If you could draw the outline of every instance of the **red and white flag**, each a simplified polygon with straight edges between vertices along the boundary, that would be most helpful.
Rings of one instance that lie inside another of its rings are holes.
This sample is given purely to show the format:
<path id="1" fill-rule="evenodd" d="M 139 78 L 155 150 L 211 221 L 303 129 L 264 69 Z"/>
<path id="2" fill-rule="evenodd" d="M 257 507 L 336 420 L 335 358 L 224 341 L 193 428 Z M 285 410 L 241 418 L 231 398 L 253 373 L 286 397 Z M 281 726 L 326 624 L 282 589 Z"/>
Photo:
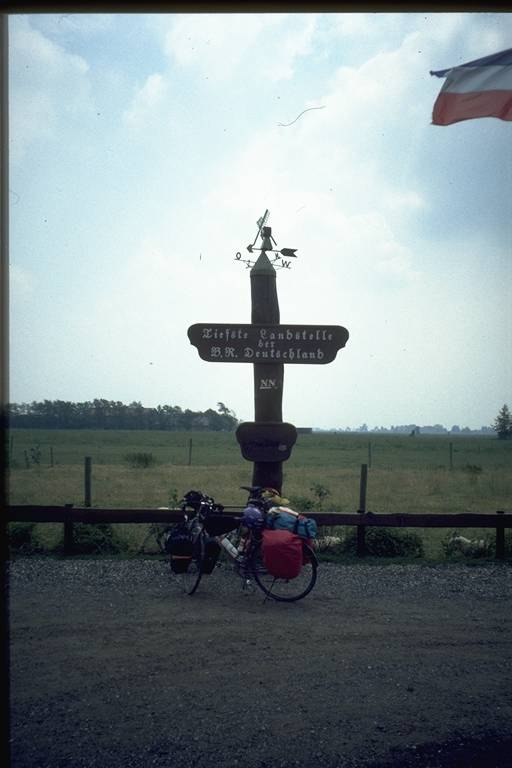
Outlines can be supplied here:
<path id="1" fill-rule="evenodd" d="M 434 105 L 432 120 L 433 125 L 447 125 L 468 119 L 492 117 L 508 121 L 512 121 L 512 48 L 456 67 L 432 72 L 429 74 L 446 79 Z"/>

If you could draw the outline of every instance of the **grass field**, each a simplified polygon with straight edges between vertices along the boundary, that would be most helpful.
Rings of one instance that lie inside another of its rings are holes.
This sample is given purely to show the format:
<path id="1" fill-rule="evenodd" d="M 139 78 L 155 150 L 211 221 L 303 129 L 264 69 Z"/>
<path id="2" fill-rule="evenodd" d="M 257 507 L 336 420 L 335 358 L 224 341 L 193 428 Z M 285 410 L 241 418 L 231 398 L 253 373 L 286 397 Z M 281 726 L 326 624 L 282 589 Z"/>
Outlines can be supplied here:
<path id="1" fill-rule="evenodd" d="M 226 505 L 242 505 L 246 496 L 238 487 L 251 482 L 252 464 L 242 459 L 234 433 L 145 431 L 41 430 L 14 430 L 7 436 L 9 451 L 9 500 L 11 504 L 73 504 L 80 507 L 84 502 L 84 456 L 92 458 L 92 505 L 100 507 L 151 507 L 166 506 L 191 488 L 202 490 Z M 293 500 L 307 497 L 318 504 L 319 496 L 313 487 L 322 487 L 328 492 L 320 507 L 326 511 L 352 512 L 358 510 L 360 466 L 368 462 L 371 442 L 371 464 L 368 475 L 367 508 L 376 513 L 494 512 L 499 509 L 510 511 L 512 507 L 512 443 L 491 437 L 455 437 L 313 433 L 299 435 L 290 460 L 285 463 L 283 492 Z M 151 454 L 154 462 L 147 468 L 133 468 L 125 457 L 142 453 Z M 422 532 L 435 551 L 446 531 L 433 529 Z M 137 540 L 143 536 L 143 526 L 125 526 L 126 534 Z"/>
<path id="2" fill-rule="evenodd" d="M 16 429 L 8 435 L 11 463 L 12 468 L 23 468 L 25 464 L 24 451 L 39 447 L 41 454 L 41 466 L 50 466 L 50 448 L 53 448 L 54 465 L 81 464 L 85 455 L 91 456 L 95 465 L 125 464 L 124 457 L 129 452 L 151 452 L 157 461 L 168 466 L 188 466 L 190 440 L 192 440 L 192 465 L 197 466 L 245 466 L 250 472 L 250 465 L 242 459 L 234 433 L 121 430 L 33 430 Z M 468 465 L 480 465 L 483 470 L 510 469 L 512 464 L 512 442 L 497 440 L 494 436 L 471 437 L 380 435 L 315 433 L 299 435 L 290 459 L 285 466 L 292 468 L 315 468 L 359 469 L 360 465 L 368 462 L 370 443 L 372 467 L 382 469 L 431 469 L 450 468 L 450 442 L 453 446 L 453 467 L 460 469 Z"/>

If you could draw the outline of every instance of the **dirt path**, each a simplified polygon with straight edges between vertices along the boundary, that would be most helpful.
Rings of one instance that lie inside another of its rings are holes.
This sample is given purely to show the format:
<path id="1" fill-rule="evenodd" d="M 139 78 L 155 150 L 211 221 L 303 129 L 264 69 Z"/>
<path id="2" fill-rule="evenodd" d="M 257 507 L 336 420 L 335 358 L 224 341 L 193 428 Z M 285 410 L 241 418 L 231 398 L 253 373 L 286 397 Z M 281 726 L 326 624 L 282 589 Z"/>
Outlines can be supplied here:
<path id="1" fill-rule="evenodd" d="M 512 751 L 512 570 L 510 566 L 472 567 L 372 567 L 322 566 L 316 590 L 300 604 L 263 603 L 261 595 L 243 593 L 235 579 L 221 569 L 203 582 L 194 598 L 181 595 L 170 582 L 166 564 L 159 561 L 25 560 L 17 560 L 11 567 L 10 596 L 12 768 L 89 767 L 109 768 L 242 766 L 249 768 L 396 766 L 509 768 Z"/>

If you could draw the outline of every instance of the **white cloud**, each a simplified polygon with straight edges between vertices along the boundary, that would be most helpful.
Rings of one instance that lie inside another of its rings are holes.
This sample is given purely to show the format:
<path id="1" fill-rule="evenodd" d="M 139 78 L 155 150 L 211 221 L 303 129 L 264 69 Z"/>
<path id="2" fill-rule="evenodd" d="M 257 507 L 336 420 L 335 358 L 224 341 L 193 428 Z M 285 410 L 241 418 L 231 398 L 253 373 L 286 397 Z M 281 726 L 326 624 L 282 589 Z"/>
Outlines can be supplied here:
<path id="1" fill-rule="evenodd" d="M 45 82 L 48 78 L 60 77 L 66 70 L 80 74 L 86 73 L 89 68 L 87 62 L 80 56 L 68 53 L 61 47 L 47 38 L 40 32 L 32 28 L 27 17 L 21 16 L 13 19 L 10 28 L 10 48 L 17 70 L 31 70 L 32 81 Z"/>
<path id="2" fill-rule="evenodd" d="M 254 46 L 267 23 L 265 15 L 239 15 L 210 14 L 206 15 L 184 15 L 173 18 L 165 38 L 165 52 L 182 67 L 195 67 L 204 75 L 216 79 L 224 79 L 230 76 L 250 49 Z"/>
<path id="3" fill-rule="evenodd" d="M 456 368 L 465 403 L 489 398 L 489 365 L 477 365 L 501 347 L 495 335 L 503 309 L 499 285 L 482 287 L 483 268 L 475 268 L 471 279 L 462 276 L 469 245 L 453 225 L 450 199 L 474 203 L 461 168 L 447 167 L 460 144 L 456 129 L 432 133 L 429 114 L 440 83 L 428 71 L 487 53 L 471 48 L 500 42 L 496 26 L 486 35 L 469 14 L 383 15 L 244 15 L 144 17 L 144 29 L 159 24 L 168 59 L 133 58 L 128 36 L 126 22 L 111 52 L 72 37 L 65 38 L 70 50 L 86 50 L 94 75 L 96 62 L 109 63 L 92 82 L 97 97 L 110 107 L 114 93 L 116 130 L 109 139 L 109 167 L 98 150 L 100 131 L 89 133 L 84 151 L 92 227 L 75 220 L 71 205 L 59 207 L 70 246 L 84 232 L 80 253 L 95 255 L 90 284 L 62 340 L 54 301 L 38 313 L 33 306 L 38 297 L 55 290 L 62 306 L 77 286 L 58 277 L 66 253 L 52 236 L 42 240 L 28 206 L 26 230 L 17 229 L 14 249 L 23 255 L 27 236 L 35 258 L 51 263 L 53 272 L 35 271 L 42 287 L 23 271 L 12 274 L 12 295 L 18 298 L 17 323 L 27 307 L 20 378 L 33 377 L 32 356 L 37 345 L 42 372 L 54 367 L 55 387 L 66 383 L 71 400 L 103 395 L 116 399 L 173 402 L 198 409 L 222 399 L 246 418 L 252 418 L 252 371 L 250 366 L 207 365 L 188 344 L 186 328 L 194 322 L 248 322 L 250 318 L 249 272 L 233 258 L 255 238 L 257 217 L 268 207 L 278 247 L 298 248 L 292 269 L 277 273 L 282 322 L 339 323 L 350 329 L 350 342 L 333 365 L 286 368 L 285 417 L 298 424 L 388 423 L 415 419 L 413 409 L 432 399 L 428 420 L 442 420 L 453 406 L 447 383 Z M 35 142 L 44 135 L 62 137 L 60 118 L 77 93 L 76 110 L 87 94 L 88 73 L 85 58 L 72 57 L 21 21 L 16 28 L 18 77 L 12 95 L 17 123 L 26 123 L 15 140 Z M 500 144 L 487 140 L 493 125 L 465 126 L 468 154 L 480 145 L 471 142 L 470 129 L 486 131 L 486 151 L 495 162 Z M 487 201 L 481 206 L 482 240 L 474 250 L 489 259 Z M 56 140 L 49 152 L 30 156 L 58 168 L 63 157 Z M 34 177 L 20 172 L 11 183 L 24 202 Z M 453 233 L 449 245 L 438 235 L 423 224 L 437 217 Z M 102 235 L 99 211 L 105 208 L 122 212 Z M 46 203 L 53 181 L 50 173 L 32 187 Z M 135 158 L 133 133 L 125 127 L 139 128 L 146 147 Z M 324 109 L 307 112 L 289 127 L 278 127 L 276 121 L 291 122 L 302 109 L 322 105 Z M 232 141 L 223 141 L 224 115 L 232 116 Z M 448 170 L 454 181 L 453 198 L 442 198 Z M 53 396 L 49 381 L 40 373 L 42 397 Z M 39 323 L 40 316 L 53 317 L 51 336 Z M 119 73 L 122 87 L 113 87 L 108 71 Z M 70 191 L 76 183 L 76 167 L 70 164 Z M 78 383 L 74 372 L 84 367 L 88 369 Z M 201 77 L 218 81 L 210 85 L 197 82 Z M 93 276 L 102 268 L 100 284 Z M 384 384 L 375 394 L 375 380 Z M 489 339 L 480 338 L 479 324 Z"/>
<path id="4" fill-rule="evenodd" d="M 375 268 L 378 273 L 397 278 L 401 280 L 415 281 L 421 279 L 421 272 L 412 268 L 411 264 L 413 260 L 411 250 L 399 243 L 391 235 L 390 239 L 380 243 L 379 253 L 375 262 Z"/>
<path id="5" fill-rule="evenodd" d="M 112 14 L 74 13 L 52 14 L 44 14 L 30 15 L 30 22 L 32 27 L 41 31 L 45 36 L 71 43 L 78 37 L 84 40 L 90 39 L 99 34 L 106 33 L 115 33 L 117 14 Z"/>
<path id="6" fill-rule="evenodd" d="M 289 247 L 301 244 L 302 253 L 314 258 L 320 253 L 324 268 L 335 270 L 341 260 L 348 260 L 343 279 L 364 267 L 370 272 L 377 267 L 380 280 L 385 274 L 392 282 L 391 287 L 421 278 L 410 247 L 395 225 L 402 222 L 405 215 L 420 214 L 428 205 L 423 192 L 400 179 L 401 163 L 397 161 L 397 146 L 403 154 L 410 145 L 414 152 L 414 140 L 404 114 L 410 100 L 417 107 L 410 95 L 418 89 L 415 81 L 425 66 L 417 58 L 418 35 L 410 35 L 393 51 L 379 53 L 359 67 L 342 67 L 317 101 L 326 108 L 304 114 L 296 123 L 286 128 L 273 127 L 259 133 L 217 175 L 209 201 L 211 208 L 220 200 L 233 219 L 251 221 L 268 206 L 284 237 L 289 230 L 293 242 L 278 242 Z M 393 131 L 394 138 L 392 147 L 380 134 Z M 429 123 L 426 111 L 425 126 Z"/>
<path id="7" fill-rule="evenodd" d="M 130 126 L 136 128 L 140 128 L 148 119 L 151 120 L 154 116 L 155 111 L 164 100 L 167 94 L 168 88 L 168 83 L 160 73 L 154 73 L 147 78 L 144 84 L 134 95 L 130 108 L 123 113 L 123 121 Z"/>
<path id="8" fill-rule="evenodd" d="M 293 76 L 296 60 L 310 52 L 315 32 L 316 18 L 314 14 L 207 14 L 203 15 L 184 15 L 173 18 L 165 34 L 164 48 L 168 56 L 182 67 L 193 67 L 203 76 L 215 81 L 224 80 L 234 77 L 242 78 L 248 70 L 270 80 L 288 79 Z"/>
<path id="9" fill-rule="evenodd" d="M 432 41 L 447 43 L 466 26 L 470 23 L 467 14 L 454 13 L 426 13 L 343 13 L 334 15 L 327 23 L 324 33 L 331 44 L 337 39 L 341 39 L 345 44 L 349 43 L 352 49 L 359 50 L 366 54 L 369 45 L 382 51 L 391 50 L 396 47 L 399 42 L 412 32 L 417 32 L 428 35 Z"/>
<path id="10" fill-rule="evenodd" d="M 12 264 L 9 269 L 9 293 L 10 301 L 14 302 L 30 300 L 33 297 L 35 289 L 35 280 L 32 272 L 16 264 Z"/>
<path id="11" fill-rule="evenodd" d="M 9 122 L 9 145 L 11 162 L 15 164 L 23 158 L 28 147 L 31 143 L 51 136 L 56 124 L 56 111 L 54 102 L 48 94 L 34 92 L 29 95 L 19 92 L 13 93 L 10 99 Z"/>
<path id="12" fill-rule="evenodd" d="M 371 14 L 363 13 L 343 13 L 335 15 L 334 19 L 329 19 L 329 35 L 333 37 L 349 38 L 359 36 L 363 34 L 372 34 L 375 28 Z"/>
<path id="13" fill-rule="evenodd" d="M 99 33 L 108 32 L 114 30 L 116 19 L 116 14 L 111 14 L 107 13 L 101 14 L 74 14 L 63 14 L 48 17 L 52 20 L 54 32 L 60 29 L 64 33 L 69 31 L 79 34 L 84 37 L 91 37 Z"/>
<path id="14" fill-rule="evenodd" d="M 275 81 L 291 79 L 294 73 L 297 59 L 312 52 L 315 35 L 317 18 L 314 14 L 305 18 L 290 19 L 286 26 L 286 32 L 280 36 L 279 43 L 272 48 L 272 52 L 266 59 L 262 67 L 262 74 L 269 79 Z"/>
<path id="15" fill-rule="evenodd" d="M 487 29 L 472 30 L 468 38 L 468 58 L 475 59 L 489 55 L 509 48 L 511 44 L 512 32 L 512 21 L 511 14 L 507 14 L 503 19 L 498 28 L 495 27 Z"/>
<path id="16" fill-rule="evenodd" d="M 426 31 L 426 39 L 430 39 L 435 44 L 441 44 L 443 48 L 447 47 L 449 43 L 453 42 L 457 36 L 466 37 L 466 29 L 471 26 L 471 18 L 470 14 L 458 13 L 440 13 L 430 15 L 431 23 Z M 442 69 L 444 65 L 435 66 Z"/>
<path id="17" fill-rule="evenodd" d="M 28 147 L 34 142 L 54 135 L 59 120 L 63 115 L 72 116 L 82 113 L 87 109 L 90 101 L 89 84 L 87 77 L 89 68 L 87 62 L 80 56 L 68 53 L 62 48 L 31 27 L 27 16 L 10 17 L 9 30 L 10 81 L 9 124 L 11 160 L 15 163 L 22 159 Z"/>
<path id="18" fill-rule="evenodd" d="M 383 207 L 391 212 L 400 213 L 409 211 L 416 212 L 420 211 L 426 207 L 426 200 L 417 190 L 388 190 L 387 196 L 383 202 Z"/>

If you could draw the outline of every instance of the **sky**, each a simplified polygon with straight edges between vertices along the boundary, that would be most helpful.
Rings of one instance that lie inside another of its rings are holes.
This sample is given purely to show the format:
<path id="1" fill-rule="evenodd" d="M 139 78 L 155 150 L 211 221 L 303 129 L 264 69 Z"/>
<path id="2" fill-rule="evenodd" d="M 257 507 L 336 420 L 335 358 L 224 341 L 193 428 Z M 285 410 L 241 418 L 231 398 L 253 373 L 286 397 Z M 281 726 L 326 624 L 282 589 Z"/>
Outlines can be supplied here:
<path id="1" fill-rule="evenodd" d="M 9 400 L 16 403 L 58 399 L 82 402 L 97 398 L 205 410 L 223 402 L 242 420 L 254 420 L 253 365 L 204 362 L 187 338 L 187 328 L 194 323 L 250 323 L 250 270 L 234 257 L 257 237 L 257 221 L 266 209 L 277 246 L 298 249 L 291 269 L 276 270 L 281 324 L 343 325 L 351 334 L 346 346 L 329 365 L 286 365 L 284 374 L 283 419 L 298 426 L 333 428 L 410 424 L 478 427 L 491 424 L 504 402 L 512 406 L 512 123 L 492 118 L 470 120 L 448 126 L 431 125 L 433 104 L 444 81 L 428 74 L 512 47 L 512 15 L 493 13 L 68 14 L 10 15 L 9 20 L 9 167 L 10 221 Z"/>

